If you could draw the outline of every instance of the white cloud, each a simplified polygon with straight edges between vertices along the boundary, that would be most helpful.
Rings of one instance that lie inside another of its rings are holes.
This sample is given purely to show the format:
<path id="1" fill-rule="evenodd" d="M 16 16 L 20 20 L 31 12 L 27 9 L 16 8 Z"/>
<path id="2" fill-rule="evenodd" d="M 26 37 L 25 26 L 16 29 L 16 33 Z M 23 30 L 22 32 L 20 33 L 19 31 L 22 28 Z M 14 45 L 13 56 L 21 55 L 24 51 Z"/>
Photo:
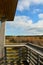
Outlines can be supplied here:
<path id="1" fill-rule="evenodd" d="M 43 4 L 43 0 L 30 0 L 34 3 L 39 4 Z"/>
<path id="2" fill-rule="evenodd" d="M 43 35 L 43 20 L 39 20 L 38 22 L 33 24 L 29 27 L 28 26 L 27 33 L 29 33 L 31 35 Z"/>
<path id="3" fill-rule="evenodd" d="M 30 27 L 39 28 L 43 28 L 43 20 L 39 20 L 39 21 L 31 25 L 33 26 Z"/>
<path id="4" fill-rule="evenodd" d="M 21 11 L 28 8 L 30 5 L 30 1 L 28 0 L 19 0 L 17 9 Z"/>
<path id="5" fill-rule="evenodd" d="M 43 20 L 39 20 L 36 24 L 36 27 L 43 28 Z"/>
<path id="6" fill-rule="evenodd" d="M 43 35 L 43 20 L 39 20 L 38 22 L 34 23 L 32 22 L 32 20 L 28 17 L 27 16 L 16 16 L 14 22 L 12 22 L 11 24 L 9 23 L 10 29 L 8 28 L 8 29 L 6 29 L 9 32 L 13 31 L 13 34 L 14 34 L 14 32 L 17 33 L 17 35 L 19 34 L 19 35 Z M 15 31 L 16 30 L 16 32 Z M 17 31 L 18 30 L 18 31 Z M 21 31 L 20 30 L 21 30 Z M 18 33 L 17 32 L 18 32 Z"/>
<path id="7" fill-rule="evenodd" d="M 32 3 L 39 4 L 43 4 L 43 0 L 31 0 Z M 30 0 L 28 0 L 28 1 L 29 1 Z"/>
<path id="8" fill-rule="evenodd" d="M 8 22 L 8 24 L 12 27 L 17 27 L 15 28 L 19 27 L 24 28 L 31 25 L 32 24 L 32 20 L 29 20 L 31 19 L 27 16 L 16 16 L 13 22 Z"/>
<path id="9" fill-rule="evenodd" d="M 26 9 L 29 9 L 30 5 L 33 4 L 43 4 L 43 0 L 19 0 L 17 10 L 22 11 Z"/>
<path id="10" fill-rule="evenodd" d="M 15 21 L 14 25 L 15 24 L 20 27 L 24 27 L 29 26 L 32 24 L 32 20 L 28 19 L 30 18 L 26 16 L 16 16 L 15 19 L 14 23 Z"/>
<path id="11" fill-rule="evenodd" d="M 43 19 L 43 13 L 41 13 L 38 15 L 40 19 Z"/>

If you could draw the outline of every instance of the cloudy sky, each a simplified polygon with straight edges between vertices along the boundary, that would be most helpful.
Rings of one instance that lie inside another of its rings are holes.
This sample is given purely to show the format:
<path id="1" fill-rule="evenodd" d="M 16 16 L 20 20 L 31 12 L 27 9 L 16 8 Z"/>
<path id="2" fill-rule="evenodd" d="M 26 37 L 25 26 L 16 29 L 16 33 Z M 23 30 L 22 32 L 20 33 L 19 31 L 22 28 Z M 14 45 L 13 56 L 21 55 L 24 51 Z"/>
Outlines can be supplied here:
<path id="1" fill-rule="evenodd" d="M 6 31 L 5 29 L 5 35 L 16 35 L 14 36 L 23 35 L 43 35 L 43 0 L 19 0 L 18 3 L 17 7 L 16 12 L 15 18 L 13 22 L 6 22 L 6 29 L 5 27 Z"/>

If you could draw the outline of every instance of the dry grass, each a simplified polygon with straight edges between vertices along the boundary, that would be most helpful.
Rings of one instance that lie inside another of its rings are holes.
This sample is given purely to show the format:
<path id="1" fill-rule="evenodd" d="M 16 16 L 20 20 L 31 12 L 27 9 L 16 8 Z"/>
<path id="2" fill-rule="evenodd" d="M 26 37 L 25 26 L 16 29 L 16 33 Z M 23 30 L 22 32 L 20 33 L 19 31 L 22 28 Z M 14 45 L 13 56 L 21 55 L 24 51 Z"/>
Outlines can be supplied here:
<path id="1" fill-rule="evenodd" d="M 30 43 L 41 46 L 43 47 L 43 36 L 6 36 L 5 39 L 5 43 L 8 44 L 17 44 L 26 43 Z"/>

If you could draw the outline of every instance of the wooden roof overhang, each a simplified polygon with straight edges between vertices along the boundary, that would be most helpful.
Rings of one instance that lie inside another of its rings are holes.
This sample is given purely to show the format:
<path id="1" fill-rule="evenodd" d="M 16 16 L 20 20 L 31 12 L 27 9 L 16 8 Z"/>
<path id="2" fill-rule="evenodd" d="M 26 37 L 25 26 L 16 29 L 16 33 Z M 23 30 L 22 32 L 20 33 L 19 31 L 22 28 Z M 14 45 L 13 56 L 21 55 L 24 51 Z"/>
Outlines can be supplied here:
<path id="1" fill-rule="evenodd" d="M 16 9 L 18 0 L 0 0 L 0 21 L 3 17 L 4 18 L 8 21 L 13 21 L 14 19 Z"/>

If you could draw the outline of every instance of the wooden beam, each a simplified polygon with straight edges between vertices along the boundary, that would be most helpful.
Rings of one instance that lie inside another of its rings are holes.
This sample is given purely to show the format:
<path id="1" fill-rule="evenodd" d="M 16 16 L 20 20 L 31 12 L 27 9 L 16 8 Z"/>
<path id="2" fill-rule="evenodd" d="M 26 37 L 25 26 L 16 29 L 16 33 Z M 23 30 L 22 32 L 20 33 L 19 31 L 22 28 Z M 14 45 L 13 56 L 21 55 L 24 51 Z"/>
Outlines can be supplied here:
<path id="1" fill-rule="evenodd" d="M 4 43 L 5 31 L 5 22 L 3 22 L 1 26 L 0 33 L 0 57 L 1 59 L 4 55 Z M 4 20 L 3 19 L 3 21 L 4 21 Z"/>
<path id="2" fill-rule="evenodd" d="M 14 18 L 17 5 L 18 0 L 0 0 L 0 19 L 1 21 L 2 17 L 4 17 L 8 20 L 6 21 L 12 21 Z"/>

